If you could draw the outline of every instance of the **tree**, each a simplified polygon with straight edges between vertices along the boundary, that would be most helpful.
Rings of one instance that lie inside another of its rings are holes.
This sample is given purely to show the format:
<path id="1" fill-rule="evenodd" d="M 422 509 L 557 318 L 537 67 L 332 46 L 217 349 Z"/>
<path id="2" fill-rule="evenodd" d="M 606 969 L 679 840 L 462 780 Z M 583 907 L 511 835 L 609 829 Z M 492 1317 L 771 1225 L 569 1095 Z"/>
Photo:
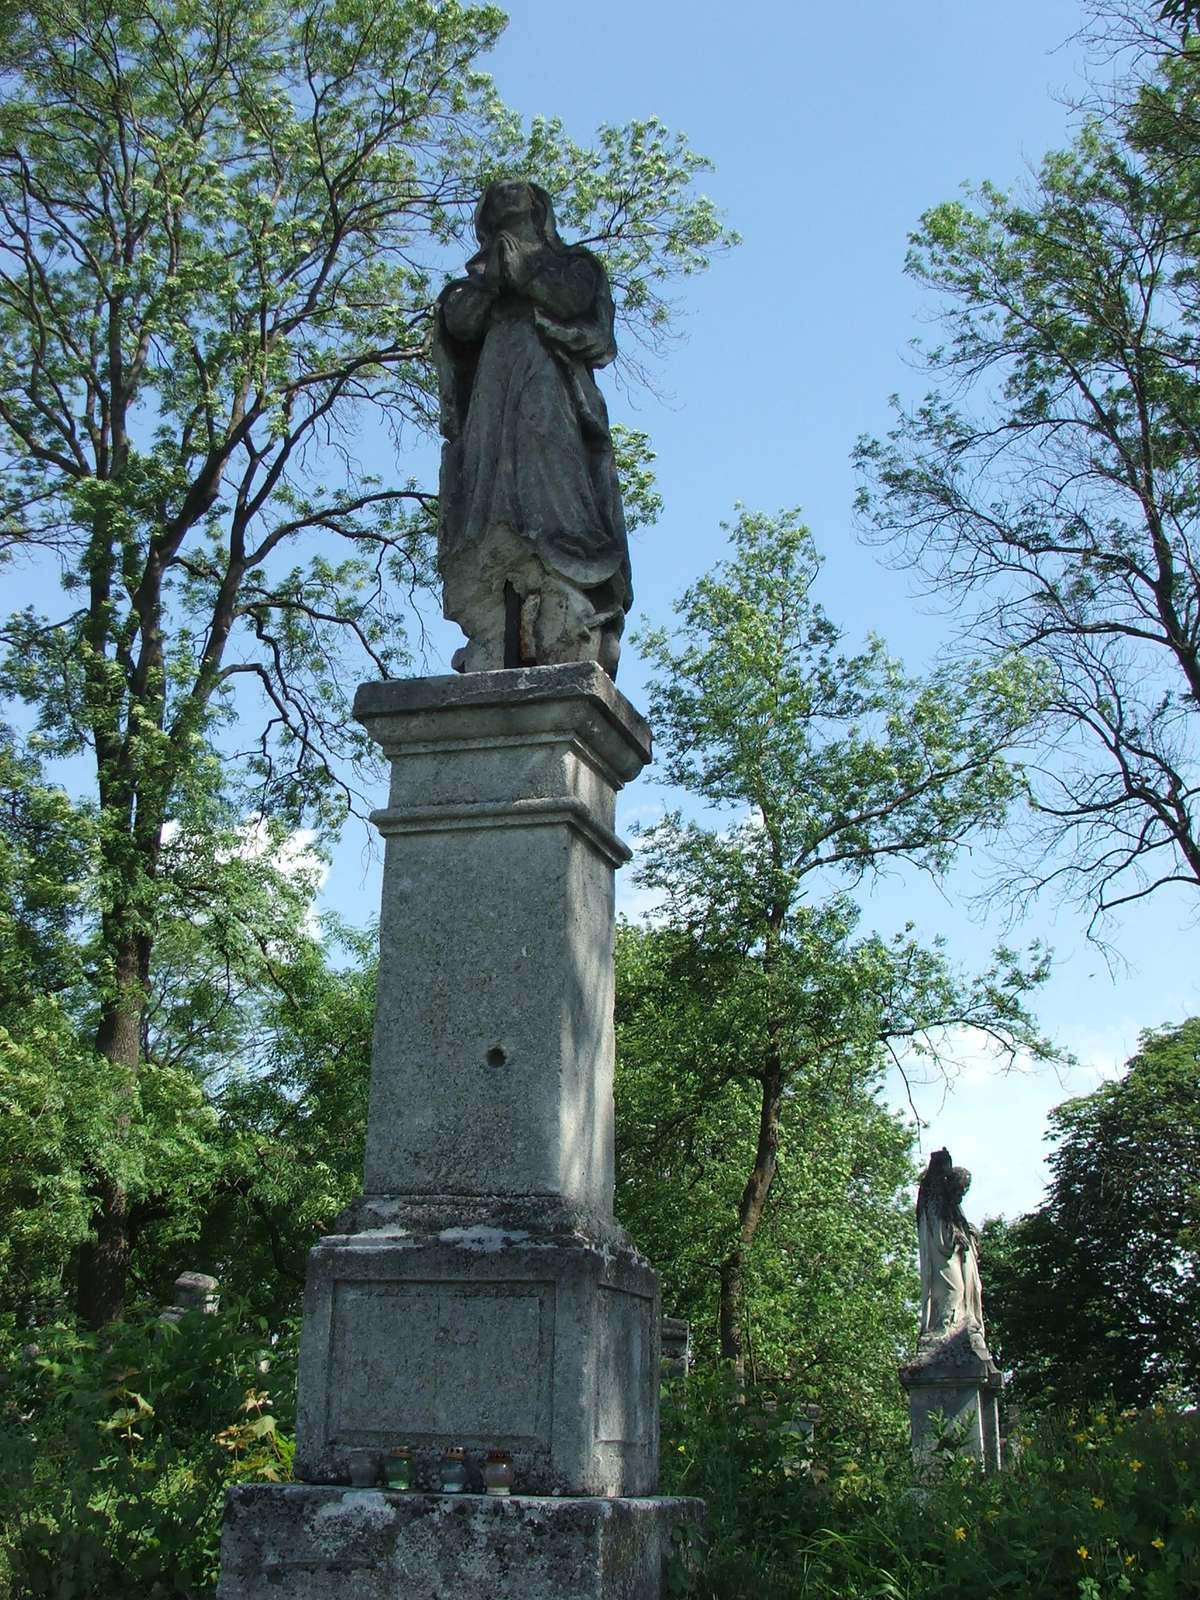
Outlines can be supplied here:
<path id="1" fill-rule="evenodd" d="M 0 691 L 33 706 L 44 754 L 90 762 L 96 846 L 95 931 L 88 971 L 95 1054 L 121 1106 L 87 1176 L 94 1235 L 80 1257 L 78 1308 L 96 1326 L 120 1315 L 131 1253 L 130 1203 L 118 1153 L 133 1134 L 156 947 L 169 888 L 168 824 L 199 842 L 236 814 L 336 825 L 367 747 L 350 719 L 346 685 L 392 672 L 404 656 L 403 603 L 425 576 L 435 498 L 418 485 L 374 479 L 357 460 L 356 435 L 397 444 L 429 422 L 433 403 L 425 346 L 430 303 L 448 253 L 457 261 L 473 198 L 500 169 L 526 169 L 557 195 L 563 223 L 605 257 L 626 326 L 653 343 L 668 326 L 667 279 L 699 269 L 723 236 L 710 205 L 689 188 L 701 161 L 654 121 L 602 129 L 596 149 L 578 148 L 545 118 L 526 134 L 473 64 L 504 24 L 498 9 L 432 0 L 204 0 L 37 0 L 7 9 L 0 64 L 0 443 L 4 472 L 0 543 L 65 574 L 62 614 L 11 617 Z M 632 435 L 627 451 L 645 501 L 645 441 Z"/>
<path id="2" fill-rule="evenodd" d="M 152 981 L 148 991 L 133 1114 L 119 1147 L 111 1150 L 113 1127 L 131 1108 L 93 1050 L 93 1001 L 88 975 L 97 842 L 91 813 L 45 780 L 37 763 L 0 730 L 0 1270 L 0 1314 L 27 1328 L 62 1310 L 64 1279 L 88 1238 L 91 1213 L 87 1184 L 98 1148 L 105 1152 L 127 1195 L 132 1279 L 140 1295 L 160 1303 L 179 1269 L 181 1250 L 202 1256 L 232 1283 L 259 1253 L 235 1231 L 231 1196 L 256 1199 L 272 1187 L 272 1170 L 298 1163 L 289 1187 L 293 1227 L 310 1229 L 327 1169 L 298 1141 L 285 1159 L 269 1132 L 264 1107 L 278 1101 L 277 1118 L 322 1125 L 332 1146 L 337 1094 L 319 1094 L 320 1028 L 332 1025 L 330 995 L 352 986 L 355 974 L 335 971 L 312 918 L 315 858 L 276 826 L 236 827 L 195 840 L 173 826 L 165 839 Z M 292 1010 L 304 1006 L 307 1076 L 281 1080 L 274 1063 L 296 1030 Z M 210 1253 L 204 1236 L 213 1207 L 223 1208 L 224 1236 Z M 351 1058 L 361 1035 L 344 1011 L 337 1016 L 340 1039 Z M 366 1069 L 345 1073 L 362 1098 Z"/>
<path id="3" fill-rule="evenodd" d="M 925 352 L 925 365 L 941 386 L 913 410 L 902 410 L 888 441 L 861 440 L 856 456 L 865 478 L 859 502 L 867 526 L 956 609 L 972 650 L 1020 651 L 1042 673 L 1047 699 L 1031 776 L 1031 837 L 1020 837 L 1009 885 L 1019 895 L 1055 882 L 1091 908 L 1096 932 L 1109 912 L 1173 883 L 1200 884 L 1200 838 L 1196 809 L 1200 769 L 1200 577 L 1197 512 L 1200 501 L 1200 383 L 1198 379 L 1195 209 L 1200 175 L 1200 130 L 1192 113 L 1200 56 L 1183 48 L 1159 61 L 1154 79 L 1126 95 L 1109 120 L 1089 123 L 1069 150 L 1045 158 L 1032 193 L 1012 197 L 991 186 L 927 212 L 912 241 L 907 270 L 937 293 L 945 342 Z"/>
<path id="4" fill-rule="evenodd" d="M 745 1265 L 741 1311 L 746 1377 L 765 1386 L 782 1382 L 835 1417 L 842 1435 L 894 1436 L 902 1421 L 895 1355 L 913 1324 L 912 1129 L 878 1100 L 880 1052 L 867 1044 L 831 1052 L 816 1071 L 797 1066 L 789 1074 L 775 1177 Z M 754 963 L 730 951 L 713 950 L 677 928 L 619 925 L 617 942 L 617 1215 L 659 1270 L 665 1309 L 690 1320 L 697 1359 L 709 1366 L 721 1355 L 718 1288 L 748 1171 L 753 1167 L 762 1093 L 752 1071 L 759 1048 Z M 810 973 L 810 990 L 829 977 L 844 982 L 845 971 Z M 826 992 L 830 1013 L 845 1012 L 847 997 Z M 812 1016 L 797 1027 L 813 1032 Z"/>
<path id="5" fill-rule="evenodd" d="M 1158 10 L 1158 15 L 1161 20 L 1172 25 L 1185 35 L 1192 27 L 1200 16 L 1200 7 L 1195 0 L 1161 0 Z"/>
<path id="6" fill-rule="evenodd" d="M 375 927 L 359 932 L 327 923 L 324 944 L 311 941 L 259 996 L 235 1068 L 210 1087 L 210 1098 L 220 1122 L 221 1171 L 196 1232 L 195 1255 L 233 1292 L 271 1318 L 296 1301 L 303 1286 L 306 1254 L 361 1188 L 374 1017 L 378 940 Z"/>
<path id="7" fill-rule="evenodd" d="M 652 632 L 639 641 L 656 670 L 649 702 L 666 777 L 718 815 L 708 826 L 673 813 L 643 834 L 638 879 L 658 894 L 670 981 L 661 986 L 664 1001 L 678 981 L 686 1028 L 665 1036 L 654 1003 L 640 1013 L 660 1037 L 636 1051 L 674 1079 L 677 1091 L 643 1154 L 674 1148 L 685 1166 L 703 1165 L 688 1149 L 689 1128 L 707 1127 L 715 1109 L 736 1126 L 746 1157 L 736 1201 L 722 1213 L 720 1255 L 713 1262 L 721 1355 L 741 1372 L 745 1365 L 748 1271 L 786 1147 L 804 1152 L 803 1116 L 809 1098 L 841 1094 L 860 1104 L 878 1080 L 884 1052 L 904 1049 L 941 1057 L 953 1028 L 982 1028 L 1002 1048 L 1048 1053 L 1023 1007 L 1023 997 L 1045 970 L 1040 955 L 1027 970 L 1006 950 L 988 972 L 968 981 L 953 971 L 939 945 L 923 946 L 909 928 L 891 941 L 856 935 L 857 906 L 837 885 L 902 862 L 937 874 L 974 831 L 998 820 L 1020 781 L 1002 754 L 1028 716 L 1027 683 L 1018 666 L 944 673 L 924 684 L 907 678 L 876 639 L 854 656 L 810 594 L 819 564 L 811 537 L 793 512 L 773 518 L 743 512 L 731 534 L 732 556 L 677 602 L 678 632 Z"/>
<path id="8" fill-rule="evenodd" d="M 1145 1034 L 1123 1077 L 1051 1112 L 1049 1138 L 1059 1142 L 1049 1158 L 1051 1178 L 1046 1199 L 1035 1212 L 987 1232 L 989 1321 L 1022 1394 L 1043 1403 L 1099 1403 L 1113 1397 L 1119 1405 L 1143 1405 L 1164 1394 L 1195 1404 L 1200 1396 L 1200 1363 L 1195 1334 L 1200 1321 L 1200 1018 Z"/>
<path id="9" fill-rule="evenodd" d="M 20 750 L 11 730 L 0 724 L 0 1324 L 10 1316 L 25 1321 L 59 1290 L 63 1258 L 87 1236 L 88 1211 L 78 1178 L 84 1152 L 97 1140 L 99 1119 L 79 1091 L 90 1079 L 89 1053 L 71 1010 L 70 997 L 82 977 L 79 951 L 71 936 L 71 925 L 89 873 L 89 839 L 85 823 L 62 791 L 46 784 L 38 763 Z"/>

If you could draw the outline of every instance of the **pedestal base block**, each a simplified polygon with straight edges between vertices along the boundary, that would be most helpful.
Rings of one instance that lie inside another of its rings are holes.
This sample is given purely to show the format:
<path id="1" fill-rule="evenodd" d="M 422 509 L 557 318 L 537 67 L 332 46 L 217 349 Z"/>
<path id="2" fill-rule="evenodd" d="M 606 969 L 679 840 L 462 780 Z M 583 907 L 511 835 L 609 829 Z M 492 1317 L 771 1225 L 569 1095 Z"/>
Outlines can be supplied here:
<path id="1" fill-rule="evenodd" d="M 406 1446 L 413 1456 L 416 1489 L 437 1489 L 441 1455 L 451 1445 L 465 1449 L 469 1489 L 481 1489 L 480 1466 L 490 1448 L 510 1452 L 519 1489 L 533 1495 L 642 1496 L 657 1488 L 659 1345 L 659 1305 L 656 1274 L 611 1225 L 601 1240 L 570 1232 L 535 1234 L 510 1223 L 447 1228 L 434 1235 L 374 1230 L 323 1239 L 310 1255 L 301 1354 L 295 1473 L 313 1484 L 347 1484 L 355 1457 Z"/>
<path id="2" fill-rule="evenodd" d="M 985 1347 L 981 1331 L 962 1329 L 941 1338 L 922 1338 L 916 1360 L 898 1371 L 909 1400 L 913 1455 L 918 1460 L 933 1453 L 939 1430 L 933 1419 L 940 1412 L 944 1426 L 953 1429 L 964 1447 L 977 1457 L 986 1472 L 1001 1468 L 999 1406 L 1003 1378 Z"/>
<path id="3" fill-rule="evenodd" d="M 674 1530 L 698 1530 L 703 1518 L 702 1501 L 668 1497 L 555 1499 L 516 1495 L 506 1498 L 471 1495 L 416 1494 L 314 1486 L 265 1484 L 236 1486 L 227 1494 L 218 1600 L 658 1600 L 663 1591 L 662 1572 Z"/>

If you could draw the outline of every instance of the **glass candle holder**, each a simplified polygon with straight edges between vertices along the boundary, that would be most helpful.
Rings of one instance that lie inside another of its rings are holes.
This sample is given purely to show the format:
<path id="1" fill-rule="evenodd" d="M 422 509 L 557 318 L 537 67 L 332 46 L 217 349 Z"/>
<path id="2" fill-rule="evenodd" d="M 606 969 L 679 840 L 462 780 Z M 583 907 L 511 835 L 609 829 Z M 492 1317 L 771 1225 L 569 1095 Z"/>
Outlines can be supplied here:
<path id="1" fill-rule="evenodd" d="M 486 1493 L 495 1496 L 506 1496 L 510 1494 L 513 1482 L 513 1465 L 511 1455 L 505 1451 L 493 1450 L 488 1453 L 483 1468 L 483 1477 Z"/>
<path id="2" fill-rule="evenodd" d="M 387 1484 L 390 1490 L 407 1491 L 411 1488 L 412 1474 L 411 1452 L 406 1448 L 397 1448 L 389 1453 L 385 1465 Z"/>
<path id="3" fill-rule="evenodd" d="M 460 1447 L 450 1447 L 445 1451 L 441 1465 L 441 1493 L 459 1493 L 465 1488 L 466 1478 L 465 1451 Z"/>

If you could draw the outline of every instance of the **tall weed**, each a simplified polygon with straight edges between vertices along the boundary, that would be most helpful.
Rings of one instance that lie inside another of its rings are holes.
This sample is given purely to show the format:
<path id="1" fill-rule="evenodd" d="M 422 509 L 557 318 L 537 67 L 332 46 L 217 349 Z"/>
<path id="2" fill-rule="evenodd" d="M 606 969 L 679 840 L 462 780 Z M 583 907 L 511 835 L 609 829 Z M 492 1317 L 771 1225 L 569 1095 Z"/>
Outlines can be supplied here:
<path id="1" fill-rule="evenodd" d="M 174 1327 L 151 1317 L 94 1335 L 64 1324 L 39 1330 L 36 1343 L 10 1352 L 8 1385 L 0 1409 L 0 1568 L 11 1600 L 111 1600 L 134 1593 L 152 1600 L 197 1600 L 215 1590 L 219 1534 L 225 1486 L 235 1480 L 290 1477 L 295 1385 L 295 1329 L 290 1325 L 273 1334 L 265 1322 L 227 1311 L 214 1316 L 189 1315 Z"/>

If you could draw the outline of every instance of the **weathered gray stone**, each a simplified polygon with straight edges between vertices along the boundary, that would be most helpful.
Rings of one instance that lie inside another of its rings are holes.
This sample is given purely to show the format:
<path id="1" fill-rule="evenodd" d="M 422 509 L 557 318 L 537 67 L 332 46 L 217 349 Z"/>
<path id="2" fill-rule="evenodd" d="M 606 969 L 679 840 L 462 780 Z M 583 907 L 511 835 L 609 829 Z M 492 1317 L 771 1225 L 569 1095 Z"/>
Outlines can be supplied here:
<path id="1" fill-rule="evenodd" d="M 703 1515 L 702 1502 L 684 1499 L 552 1499 L 404 1493 L 303 1486 L 246 1485 L 229 1491 L 222 1542 L 220 1600 L 390 1600 L 659 1600 L 663 1560 L 675 1530 L 698 1528 Z"/>
<path id="2" fill-rule="evenodd" d="M 296 1470 L 309 1484 L 232 1489 L 222 1547 L 221 1600 L 393 1600 L 496 1600 L 659 1600 L 662 1553 L 674 1524 L 696 1524 L 701 1503 L 656 1499 L 660 1312 L 656 1276 L 613 1219 L 612 998 L 613 872 L 629 855 L 613 831 L 615 791 L 649 759 L 649 731 L 596 663 L 570 664 L 363 686 L 355 711 L 393 764 L 388 805 L 375 816 L 387 844 L 364 1192 L 310 1254 L 301 1360 Z M 469 1489 L 490 1449 L 511 1454 L 518 1493 L 507 1499 L 340 1488 L 350 1476 L 401 1445 L 410 1450 L 416 1490 L 433 1487 L 440 1458 L 451 1445 L 465 1452 Z"/>
<path id="3" fill-rule="evenodd" d="M 612 830 L 616 790 L 649 758 L 649 730 L 596 664 L 568 665 L 364 686 L 355 712 L 393 762 L 389 804 L 375 819 L 388 840 L 364 1195 L 310 1255 L 302 1348 L 296 1470 L 307 1482 L 347 1482 L 353 1451 L 407 1446 L 424 1485 L 446 1446 L 511 1451 L 518 1484 L 534 1494 L 651 1494 L 657 1486 L 659 1307 L 656 1276 L 613 1220 L 612 871 L 628 854 Z"/>
<path id="4" fill-rule="evenodd" d="M 649 729 L 597 666 L 579 665 L 366 685 L 356 700 L 356 715 L 393 761 L 389 805 L 374 818 L 387 841 L 381 925 L 380 975 L 365 1172 L 367 1195 L 558 1197 L 585 1212 L 612 1218 L 612 995 L 613 871 L 629 854 L 613 831 L 615 792 L 650 759 Z"/>
<path id="5" fill-rule="evenodd" d="M 663 1377 L 686 1377 L 690 1371 L 691 1357 L 690 1323 L 685 1319 L 663 1316 L 661 1324 L 661 1340 L 662 1352 L 661 1369 Z"/>
<path id="6" fill-rule="evenodd" d="M 458 622 L 469 639 L 459 656 L 466 671 L 594 659 L 615 675 L 621 633 L 632 598 L 626 533 L 605 402 L 592 373 L 615 358 L 613 301 L 603 265 L 584 248 L 566 246 L 557 234 L 550 197 L 534 183 L 502 179 L 489 187 L 475 212 L 479 250 L 467 264 L 466 276 L 449 284 L 437 300 L 433 351 L 441 386 L 442 461 L 438 553 L 445 616 Z"/>
<path id="7" fill-rule="evenodd" d="M 658 1299 L 656 1275 L 632 1249 L 593 1244 L 583 1237 L 484 1227 L 449 1229 L 439 1235 L 361 1234 L 323 1240 L 309 1262 L 300 1382 L 296 1474 L 309 1482 L 347 1483 L 353 1451 L 407 1446 L 413 1453 L 416 1486 L 433 1487 L 442 1452 L 454 1444 L 467 1450 L 469 1483 L 479 1488 L 482 1459 L 490 1447 L 511 1452 L 517 1486 L 531 1494 L 649 1494 L 658 1486 Z"/>
<path id="8" fill-rule="evenodd" d="M 966 1168 L 954 1167 L 948 1149 L 933 1152 L 917 1193 L 917 1215 L 922 1297 L 920 1332 L 922 1338 L 947 1336 L 966 1326 L 978 1335 L 977 1345 L 981 1354 L 986 1357 L 977 1235 L 962 1212 L 962 1200 L 970 1186 L 971 1174 Z"/>
<path id="9" fill-rule="evenodd" d="M 962 1326 L 957 1332 L 939 1339 L 921 1339 L 916 1360 L 900 1369 L 899 1376 L 909 1398 L 912 1450 L 917 1461 L 928 1458 L 934 1451 L 939 1431 L 934 1419 L 939 1412 L 944 1425 L 952 1430 L 961 1447 L 975 1455 L 986 1472 L 1001 1469 L 999 1402 L 1003 1382 L 1002 1375 L 989 1355 L 981 1358 L 974 1347 L 974 1330 Z"/>
<path id="10" fill-rule="evenodd" d="M 219 1279 L 205 1273 L 187 1271 L 180 1274 L 173 1283 L 175 1301 L 161 1313 L 159 1320 L 166 1323 L 177 1324 L 189 1313 L 214 1314 L 220 1309 Z"/>

